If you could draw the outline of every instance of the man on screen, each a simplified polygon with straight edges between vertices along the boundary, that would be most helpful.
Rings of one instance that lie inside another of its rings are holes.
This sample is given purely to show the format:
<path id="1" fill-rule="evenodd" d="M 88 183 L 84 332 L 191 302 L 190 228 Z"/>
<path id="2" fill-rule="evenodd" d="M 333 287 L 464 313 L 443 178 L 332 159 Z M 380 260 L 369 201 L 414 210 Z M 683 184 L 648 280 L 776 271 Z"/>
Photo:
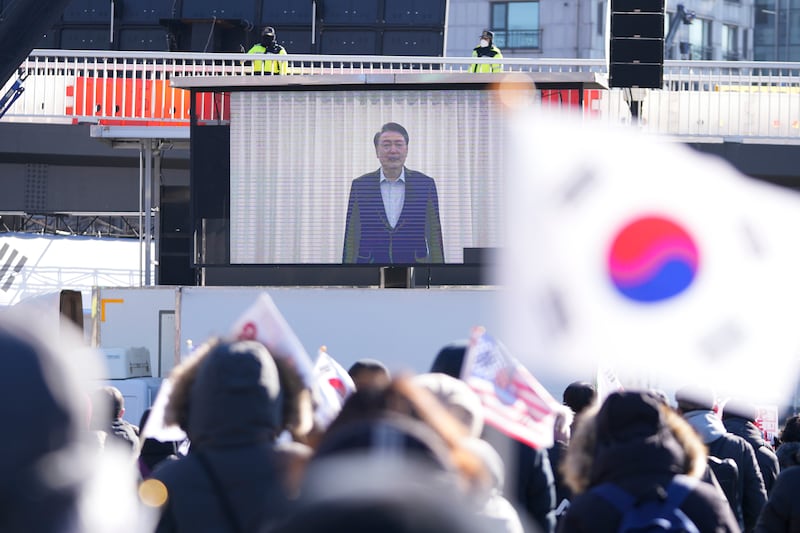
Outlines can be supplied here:
<path id="1" fill-rule="evenodd" d="M 377 170 L 363 175 L 353 180 L 350 191 L 344 240 L 343 263 L 411 264 L 424 263 L 444 263 L 444 255 L 436 185 L 432 178 L 404 166 L 408 151 L 409 136 L 405 128 L 397 123 L 385 123 L 373 139 L 377 157 L 382 166 Z"/>

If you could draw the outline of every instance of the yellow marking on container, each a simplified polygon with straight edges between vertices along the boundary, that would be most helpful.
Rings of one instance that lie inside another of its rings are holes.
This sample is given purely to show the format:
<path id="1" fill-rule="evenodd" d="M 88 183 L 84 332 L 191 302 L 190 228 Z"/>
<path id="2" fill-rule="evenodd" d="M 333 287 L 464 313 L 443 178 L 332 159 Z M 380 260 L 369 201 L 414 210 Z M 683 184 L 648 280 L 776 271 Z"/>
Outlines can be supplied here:
<path id="1" fill-rule="evenodd" d="M 100 299 L 101 318 L 101 322 L 106 322 L 106 304 L 120 304 L 124 303 L 124 299 Z"/>

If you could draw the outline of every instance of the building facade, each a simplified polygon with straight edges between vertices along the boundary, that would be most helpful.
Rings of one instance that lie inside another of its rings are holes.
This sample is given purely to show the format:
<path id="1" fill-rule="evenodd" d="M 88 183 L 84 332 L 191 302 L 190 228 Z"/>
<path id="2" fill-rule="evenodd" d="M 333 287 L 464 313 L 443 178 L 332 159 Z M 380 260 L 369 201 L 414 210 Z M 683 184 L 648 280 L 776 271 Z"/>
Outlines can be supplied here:
<path id="1" fill-rule="evenodd" d="M 37 47 L 63 49 L 234 52 L 258 39 L 258 31 L 264 24 L 276 27 L 280 41 L 290 53 L 441 56 L 470 56 L 483 28 L 495 31 L 495 42 L 507 57 L 578 58 L 606 58 L 609 0 L 333 0 L 301 2 L 294 0 L 176 0 L 169 2 L 154 0 L 71 0 L 57 24 L 43 35 Z M 679 24 L 674 39 L 666 44 L 666 59 L 800 61 L 800 0 L 680 0 L 686 10 L 696 16 L 691 24 Z M 678 2 L 666 1 L 665 36 L 678 9 Z M 0 9 L 10 2 L 0 0 Z"/>
<path id="2" fill-rule="evenodd" d="M 446 52 L 448 56 L 470 55 L 483 28 L 495 31 L 495 44 L 509 57 L 576 58 L 606 58 L 609 0 L 550 0 L 534 1 L 450 0 L 447 24 Z M 672 43 L 666 43 L 666 58 L 672 59 L 737 60 L 774 60 L 776 56 L 768 46 L 753 44 L 763 42 L 772 43 L 773 27 L 765 28 L 768 24 L 757 25 L 765 19 L 774 25 L 775 18 L 769 14 L 770 10 L 758 6 L 751 0 L 685 0 L 684 8 L 696 16 L 689 25 L 680 21 Z M 678 9 L 676 5 L 668 2 L 666 7 L 665 36 Z M 791 46 L 787 44 L 781 48 L 782 60 L 791 60 L 784 54 Z M 780 28 L 785 34 L 789 26 L 785 21 Z M 770 7 L 776 2 L 789 0 L 758 0 L 769 2 Z M 782 15 L 777 18 L 783 21 L 789 18 Z M 786 6 L 781 13 L 787 13 L 790 6 Z M 766 34 L 755 33 L 764 30 Z"/>

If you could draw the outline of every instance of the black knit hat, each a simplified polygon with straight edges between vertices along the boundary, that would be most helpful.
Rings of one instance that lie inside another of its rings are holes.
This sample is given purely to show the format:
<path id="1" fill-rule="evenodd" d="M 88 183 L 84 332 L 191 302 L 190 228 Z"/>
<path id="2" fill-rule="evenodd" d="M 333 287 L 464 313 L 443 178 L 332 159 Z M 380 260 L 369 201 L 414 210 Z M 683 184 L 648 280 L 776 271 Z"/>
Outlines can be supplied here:
<path id="1" fill-rule="evenodd" d="M 714 391 L 708 387 L 693 385 L 689 385 L 677 390 L 675 394 L 675 398 L 679 409 L 685 412 L 696 410 L 711 410 L 715 408 L 716 398 Z"/>
<path id="2" fill-rule="evenodd" d="M 597 394 L 594 385 L 587 382 L 577 381 L 568 385 L 563 394 L 563 403 L 571 409 L 575 414 L 579 414 L 588 407 L 595 401 Z"/>
<path id="3" fill-rule="evenodd" d="M 430 370 L 433 373 L 443 373 L 460 379 L 464 359 L 468 345 L 468 341 L 464 340 L 460 340 L 449 343 L 440 350 L 435 359 Z"/>
<path id="4" fill-rule="evenodd" d="M 723 419 L 734 417 L 743 418 L 752 422 L 756 420 L 758 414 L 756 406 L 751 402 L 740 399 L 732 399 L 725 403 L 722 414 Z"/>

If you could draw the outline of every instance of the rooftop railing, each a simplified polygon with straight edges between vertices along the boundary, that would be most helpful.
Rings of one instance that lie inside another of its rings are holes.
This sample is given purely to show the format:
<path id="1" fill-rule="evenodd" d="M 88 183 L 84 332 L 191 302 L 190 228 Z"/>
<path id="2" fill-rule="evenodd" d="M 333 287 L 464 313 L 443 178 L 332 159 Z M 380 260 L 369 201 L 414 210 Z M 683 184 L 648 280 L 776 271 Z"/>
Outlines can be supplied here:
<path id="1" fill-rule="evenodd" d="M 243 76 L 252 74 L 254 59 L 277 59 L 274 55 L 260 57 L 236 53 L 192 53 L 35 50 L 19 68 L 27 77 L 23 83 L 24 92 L 3 117 L 2 121 L 187 126 L 190 118 L 191 92 L 171 86 L 172 78 L 189 76 Z M 664 65 L 664 84 L 662 89 L 590 89 L 583 94 L 584 116 L 612 122 L 630 122 L 643 129 L 672 136 L 706 141 L 732 137 L 757 142 L 800 142 L 800 63 L 701 61 L 667 60 Z M 474 62 L 501 63 L 505 72 L 552 73 L 573 72 L 607 74 L 606 62 L 601 59 L 556 59 L 504 58 L 500 61 L 465 57 L 362 56 L 329 56 L 289 54 L 278 59 L 286 62 L 286 75 L 294 76 L 412 72 L 466 73 Z M 195 102 L 197 115 L 201 121 L 226 121 L 228 94 L 224 93 L 199 93 Z M 579 99 L 566 91 L 554 98 L 550 91 L 540 91 L 540 105 L 576 106 Z M 2 94 L 12 86 L 13 79 L 8 81 Z"/>

